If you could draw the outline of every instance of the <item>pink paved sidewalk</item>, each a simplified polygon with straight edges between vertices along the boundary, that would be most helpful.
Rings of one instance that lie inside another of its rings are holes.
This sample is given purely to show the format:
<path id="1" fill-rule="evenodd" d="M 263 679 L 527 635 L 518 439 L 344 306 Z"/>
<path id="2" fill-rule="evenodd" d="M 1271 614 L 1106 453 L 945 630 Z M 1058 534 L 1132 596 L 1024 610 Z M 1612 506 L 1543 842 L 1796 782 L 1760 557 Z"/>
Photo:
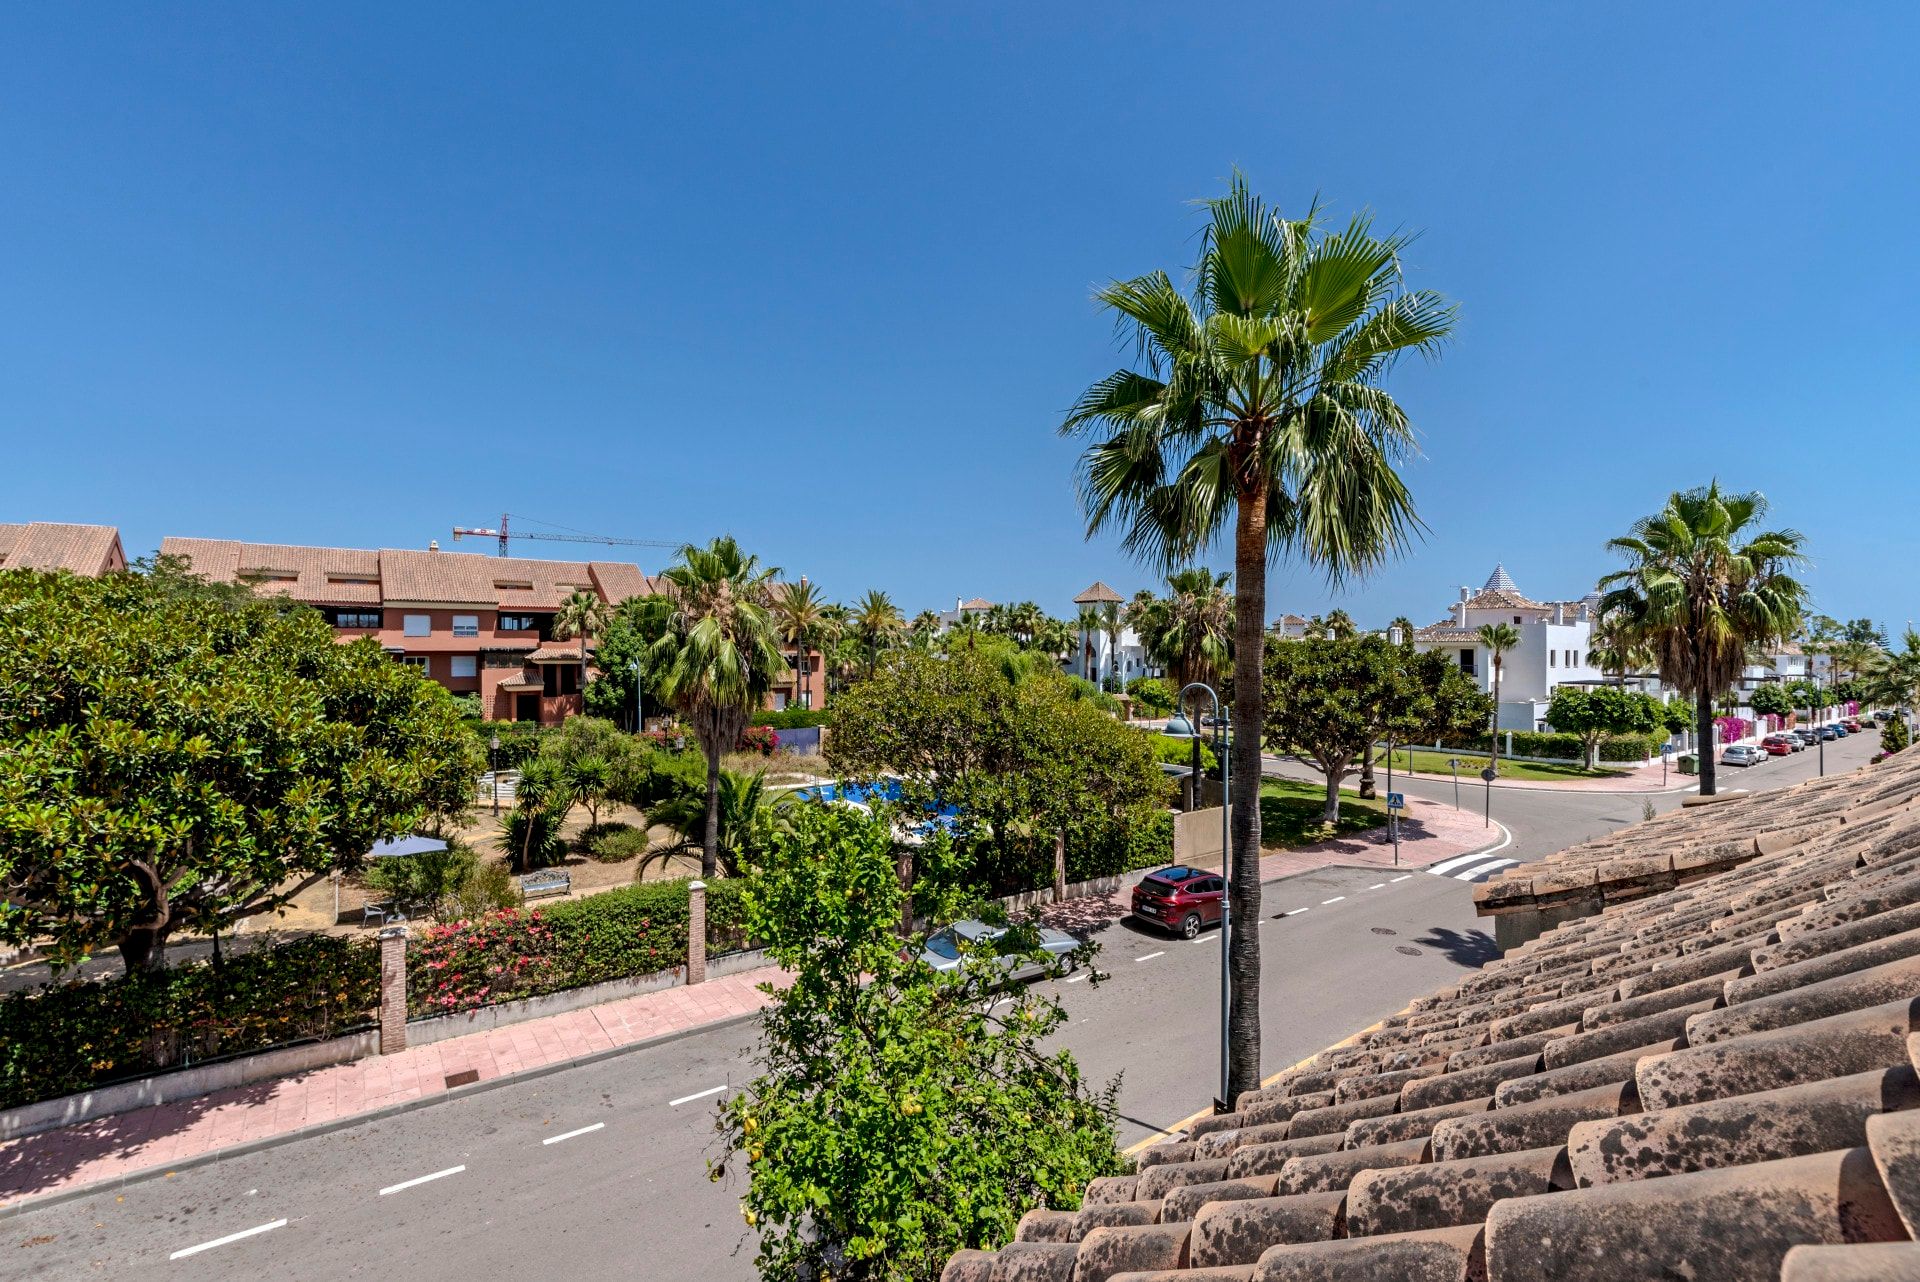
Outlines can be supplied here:
<path id="1" fill-rule="evenodd" d="M 770 1000 L 757 985 L 785 983 L 784 971 L 766 967 L 689 986 L 679 986 L 413 1048 L 105 1118 L 0 1144 L 0 1206 L 172 1165 L 234 1145 L 256 1141 L 449 1091 L 446 1078 L 471 1070 L 482 1082 L 759 1011 Z"/>
<path id="2" fill-rule="evenodd" d="M 1660 762 L 1654 764 L 1621 768 L 1611 777 L 1597 777 L 1550 780 L 1496 779 L 1492 786 L 1497 789 L 1597 792 L 1610 793 L 1657 793 L 1668 790 L 1697 789 L 1698 780 L 1669 767 L 1664 774 Z M 1484 758 L 1476 758 L 1473 770 L 1467 770 L 1464 758 L 1461 781 L 1463 791 L 1470 785 L 1479 788 L 1484 786 L 1477 775 Z M 1396 771 L 1396 774 L 1431 782 L 1451 782 L 1453 775 L 1422 772 Z"/>

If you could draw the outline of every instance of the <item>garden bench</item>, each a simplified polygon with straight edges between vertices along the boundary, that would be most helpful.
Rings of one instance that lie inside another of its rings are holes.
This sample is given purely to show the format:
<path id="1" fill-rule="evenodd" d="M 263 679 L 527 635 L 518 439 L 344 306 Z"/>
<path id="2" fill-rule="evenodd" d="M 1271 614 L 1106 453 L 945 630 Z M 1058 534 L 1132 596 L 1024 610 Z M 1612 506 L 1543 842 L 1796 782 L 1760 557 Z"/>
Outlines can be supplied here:
<path id="1" fill-rule="evenodd" d="M 571 875 L 564 871 L 546 871 L 521 876 L 516 879 L 524 898 L 530 899 L 550 895 L 564 895 L 571 892 Z"/>

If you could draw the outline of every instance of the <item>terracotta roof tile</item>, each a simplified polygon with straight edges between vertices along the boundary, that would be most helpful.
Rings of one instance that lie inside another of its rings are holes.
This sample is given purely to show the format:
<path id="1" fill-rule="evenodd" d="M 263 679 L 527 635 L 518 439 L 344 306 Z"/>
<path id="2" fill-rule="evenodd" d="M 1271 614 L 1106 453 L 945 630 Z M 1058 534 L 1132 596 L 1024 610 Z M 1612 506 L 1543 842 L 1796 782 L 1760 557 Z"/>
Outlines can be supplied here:
<path id="1" fill-rule="evenodd" d="M 1127 1282 L 1364 1278 L 1580 1282 L 1649 1277 L 1795 1279 L 1806 1282 L 1919 1277 L 1920 1101 L 1920 770 L 1920 754 L 1904 754 L 1862 772 L 1648 822 L 1526 866 L 1517 882 L 1585 912 L 1238 1100 L 1235 1113 L 1195 1122 L 1188 1136 L 1146 1150 L 1139 1175 L 1093 1181 L 1086 1199 L 1106 1216 L 1129 1204 L 1156 1218 L 1079 1240 L 1056 1241 L 1037 1274 L 1025 1256 L 962 1253 L 949 1278 L 1100 1277 L 1135 1268 Z M 1622 903 L 1611 897 L 1650 877 L 1669 879 Z"/>
<path id="2" fill-rule="evenodd" d="M 1125 599 L 1116 591 L 1102 581 L 1096 581 L 1073 599 L 1075 604 L 1088 604 L 1123 603 Z"/>
<path id="3" fill-rule="evenodd" d="M 0 569 L 63 570 L 90 577 L 125 568 L 126 563 L 117 529 L 111 526 L 50 522 L 0 524 Z"/>

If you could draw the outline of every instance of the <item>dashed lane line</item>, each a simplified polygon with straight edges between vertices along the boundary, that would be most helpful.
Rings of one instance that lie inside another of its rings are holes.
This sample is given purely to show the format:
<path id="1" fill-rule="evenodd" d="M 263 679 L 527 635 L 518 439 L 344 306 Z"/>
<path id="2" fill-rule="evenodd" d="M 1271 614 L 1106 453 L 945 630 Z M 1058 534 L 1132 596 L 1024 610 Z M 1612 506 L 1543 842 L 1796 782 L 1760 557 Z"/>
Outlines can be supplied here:
<path id="1" fill-rule="evenodd" d="M 1399 877 L 1393 878 L 1389 884 L 1392 884 L 1411 879 L 1412 874 L 1408 874 Z"/>
<path id="2" fill-rule="evenodd" d="M 1164 955 L 1164 950 L 1156 951 L 1134 959 L 1135 963 L 1151 960 L 1160 957 Z"/>
<path id="3" fill-rule="evenodd" d="M 723 1092 L 728 1088 L 724 1085 L 720 1085 L 669 1101 L 669 1106 L 674 1107 Z"/>
<path id="4" fill-rule="evenodd" d="M 172 1252 L 168 1258 L 174 1260 L 185 1258 L 205 1251 L 277 1229 L 288 1224 L 289 1220 L 282 1218 L 275 1221 L 232 1233 L 222 1237 Z"/>
<path id="5" fill-rule="evenodd" d="M 379 1196 L 387 1196 L 417 1186 L 464 1172 L 468 1168 L 463 1164 L 411 1179 L 379 1190 Z"/>
<path id="6" fill-rule="evenodd" d="M 1366 888 L 1369 890 L 1373 890 L 1382 888 L 1388 884 L 1387 882 L 1373 884 Z"/>
<path id="7" fill-rule="evenodd" d="M 606 1123 L 601 1122 L 542 1139 L 542 1145 L 550 1145 L 603 1129 Z"/>
<path id="8" fill-rule="evenodd" d="M 1321 901 L 1322 906 L 1333 904 L 1344 900 L 1347 896 L 1341 895 Z"/>

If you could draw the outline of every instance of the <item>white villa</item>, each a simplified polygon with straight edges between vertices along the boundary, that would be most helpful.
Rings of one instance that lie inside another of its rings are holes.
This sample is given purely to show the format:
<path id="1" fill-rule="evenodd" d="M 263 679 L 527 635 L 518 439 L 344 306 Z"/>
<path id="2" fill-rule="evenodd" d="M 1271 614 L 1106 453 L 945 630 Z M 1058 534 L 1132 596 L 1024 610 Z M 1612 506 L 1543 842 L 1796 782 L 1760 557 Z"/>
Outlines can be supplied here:
<path id="1" fill-rule="evenodd" d="M 1463 586 L 1447 620 L 1415 630 L 1414 643 L 1419 650 L 1443 650 L 1453 656 L 1461 669 L 1490 694 L 1493 688 L 1492 653 L 1478 641 L 1477 630 L 1485 624 L 1509 624 L 1520 634 L 1520 644 L 1503 655 L 1497 724 L 1500 728 L 1530 731 L 1545 728 L 1545 709 L 1555 687 L 1568 684 L 1595 685 L 1609 680 L 1599 669 L 1587 662 L 1592 626 L 1598 612 L 1597 592 L 1578 600 L 1542 602 L 1524 596 L 1502 565 L 1498 565 L 1479 591 Z M 1655 693 L 1656 683 L 1650 677 L 1628 677 L 1628 683 Z"/>
<path id="2" fill-rule="evenodd" d="M 1135 631 L 1123 623 L 1116 648 L 1113 638 L 1103 629 L 1078 634 L 1078 647 L 1066 666 L 1069 672 L 1099 684 L 1115 677 L 1120 687 L 1137 677 L 1159 675 L 1161 670 L 1149 663 L 1144 643 Z M 1122 610 L 1126 599 L 1104 582 L 1096 581 L 1073 599 L 1076 607 L 1092 607 L 1096 611 Z"/>

